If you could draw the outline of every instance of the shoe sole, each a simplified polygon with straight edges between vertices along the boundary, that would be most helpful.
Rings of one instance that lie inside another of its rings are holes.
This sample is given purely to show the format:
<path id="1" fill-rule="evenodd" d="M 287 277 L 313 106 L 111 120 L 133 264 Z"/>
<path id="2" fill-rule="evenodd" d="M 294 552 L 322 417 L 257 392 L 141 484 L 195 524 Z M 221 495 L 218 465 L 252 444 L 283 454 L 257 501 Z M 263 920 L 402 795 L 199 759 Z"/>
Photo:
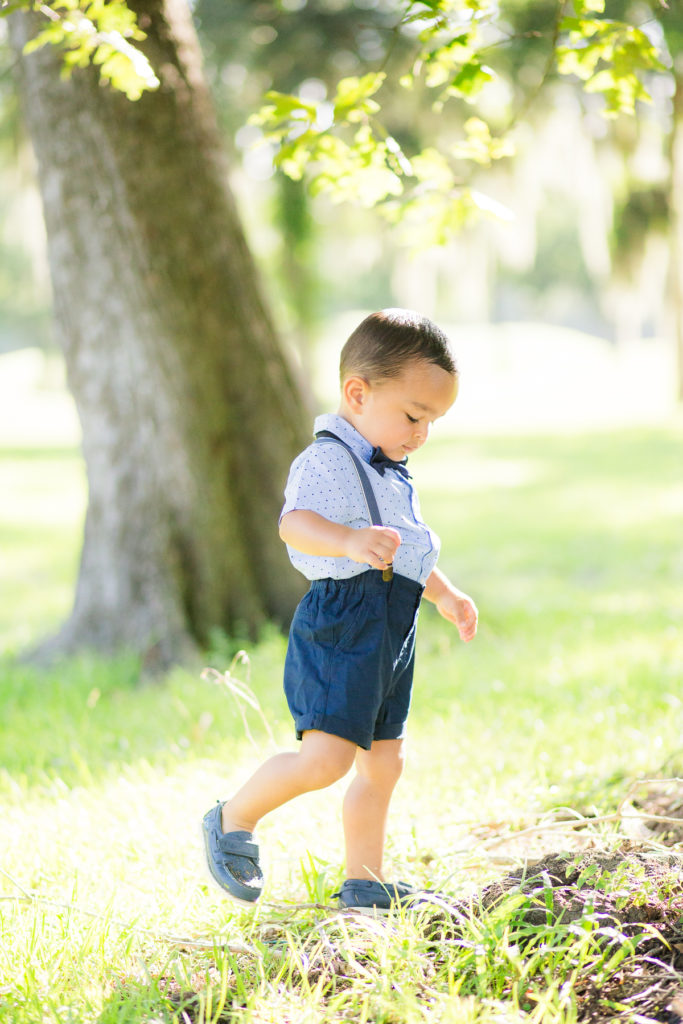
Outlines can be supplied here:
<path id="1" fill-rule="evenodd" d="M 228 898 L 233 902 L 241 906 L 247 907 L 252 909 L 256 906 L 258 899 L 251 901 L 245 900 L 233 894 L 230 890 L 223 887 L 214 876 L 209 867 L 206 849 L 206 841 L 202 822 L 200 821 L 198 832 L 199 834 L 202 868 L 202 872 L 205 878 L 210 885 L 223 896 Z"/>

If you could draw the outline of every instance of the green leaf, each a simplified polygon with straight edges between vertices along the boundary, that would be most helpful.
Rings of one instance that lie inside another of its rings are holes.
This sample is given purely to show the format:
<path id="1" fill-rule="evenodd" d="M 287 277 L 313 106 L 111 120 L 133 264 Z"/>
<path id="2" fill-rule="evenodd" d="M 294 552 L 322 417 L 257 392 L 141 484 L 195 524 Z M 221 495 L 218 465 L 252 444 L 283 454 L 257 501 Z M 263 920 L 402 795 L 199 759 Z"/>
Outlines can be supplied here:
<path id="1" fill-rule="evenodd" d="M 605 114 L 612 117 L 621 112 L 634 113 L 636 102 L 651 100 L 641 78 L 644 72 L 664 69 L 656 48 L 645 32 L 627 23 L 607 19 L 600 21 L 591 19 L 587 23 L 579 22 L 581 26 L 588 23 L 590 36 L 583 35 L 572 26 L 570 32 L 570 46 L 559 47 L 557 53 L 558 71 L 563 74 L 574 74 L 584 82 L 587 93 L 601 93 L 605 100 Z"/>
<path id="2" fill-rule="evenodd" d="M 489 166 L 494 160 L 513 155 L 515 146 L 509 138 L 492 138 L 488 124 L 479 118 L 472 117 L 465 123 L 466 139 L 453 146 L 451 151 L 456 158 L 471 160 L 483 166 Z"/>
<path id="3" fill-rule="evenodd" d="M 270 91 L 265 94 L 266 104 L 255 114 L 250 119 L 250 123 L 261 125 L 276 125 L 296 117 L 314 121 L 317 115 L 317 109 L 314 104 L 307 103 L 296 96 L 275 91 Z"/>
<path id="4" fill-rule="evenodd" d="M 566 17 L 560 21 L 559 30 L 562 33 L 570 33 L 570 32 L 582 34 L 582 27 L 583 23 L 581 19 L 577 17 Z"/>
<path id="5" fill-rule="evenodd" d="M 428 87 L 433 88 L 444 84 L 453 77 L 454 69 L 459 68 L 473 59 L 474 51 L 471 44 L 473 36 L 471 30 L 459 33 L 447 43 L 432 50 L 426 49 L 421 55 L 421 63 L 425 70 L 425 80 Z"/>
<path id="6" fill-rule="evenodd" d="M 138 99 L 144 90 L 157 88 L 160 83 L 146 56 L 130 43 L 129 39 L 142 40 L 145 36 L 138 26 L 134 12 L 129 9 L 123 0 L 53 0 L 38 8 L 51 20 L 23 49 L 28 55 L 46 44 L 55 45 L 63 49 L 62 77 L 68 77 L 75 67 L 85 67 L 92 63 L 99 65 L 101 78 L 132 99 Z"/>
<path id="7" fill-rule="evenodd" d="M 5 3 L 0 8 L 0 17 L 5 17 L 14 12 L 20 10 L 25 9 L 26 4 L 20 0 L 17 2 L 9 2 L 9 0 L 5 0 Z"/>
<path id="8" fill-rule="evenodd" d="M 301 180 L 306 166 L 311 158 L 311 150 L 307 147 L 305 138 L 302 142 L 298 138 L 295 142 L 281 146 L 274 158 L 274 164 L 293 180 Z"/>
<path id="9" fill-rule="evenodd" d="M 437 191 L 444 192 L 454 187 L 455 182 L 453 172 L 444 155 L 434 148 L 428 147 L 411 159 L 411 166 L 414 177 L 424 185 Z"/>
<path id="10" fill-rule="evenodd" d="M 66 34 L 61 22 L 55 22 L 48 25 L 43 29 L 32 39 L 27 42 L 24 47 L 24 53 L 29 54 L 48 44 L 55 45 L 59 45 L 63 43 Z"/>
<path id="11" fill-rule="evenodd" d="M 334 119 L 342 121 L 347 120 L 356 121 L 361 119 L 364 114 L 376 112 L 379 108 L 377 104 L 369 98 L 381 88 L 386 76 L 384 72 L 373 72 L 360 77 L 348 77 L 341 80 L 338 84 L 334 102 Z"/>
<path id="12" fill-rule="evenodd" d="M 420 2 L 410 2 L 402 19 L 400 24 L 410 24 L 422 21 L 431 21 L 444 15 L 447 6 L 443 0 L 420 0 Z"/>
<path id="13" fill-rule="evenodd" d="M 565 18 L 560 24 L 560 31 L 569 33 L 570 37 L 570 41 L 578 45 L 582 44 L 603 31 L 607 23 L 597 19 L 579 18 Z"/>
<path id="14" fill-rule="evenodd" d="M 581 50 L 565 47 L 558 47 L 556 55 L 557 67 L 560 74 L 569 75 L 574 75 L 585 82 L 593 75 L 601 55 L 598 49 L 585 47 Z"/>
<path id="15" fill-rule="evenodd" d="M 469 99 L 479 94 L 486 84 L 494 80 L 494 75 L 490 68 L 484 66 L 473 60 L 464 66 L 451 83 L 448 90 L 450 94 L 459 94 Z"/>

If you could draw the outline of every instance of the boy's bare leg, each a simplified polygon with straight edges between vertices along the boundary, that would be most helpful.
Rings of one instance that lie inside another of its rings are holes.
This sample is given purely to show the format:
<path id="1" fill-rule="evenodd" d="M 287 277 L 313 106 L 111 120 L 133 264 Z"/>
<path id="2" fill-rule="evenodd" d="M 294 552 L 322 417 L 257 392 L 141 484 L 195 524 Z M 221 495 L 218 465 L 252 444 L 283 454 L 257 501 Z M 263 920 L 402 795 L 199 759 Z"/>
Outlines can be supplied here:
<path id="1" fill-rule="evenodd" d="M 353 764 L 357 748 L 355 744 L 340 737 L 314 730 L 304 732 L 299 750 L 277 754 L 261 765 L 246 783 L 224 806 L 222 812 L 222 827 L 224 832 L 239 830 L 253 832 L 258 821 L 266 814 L 300 794 L 329 786 L 345 775 Z"/>
<path id="2" fill-rule="evenodd" d="M 379 740 L 374 741 L 370 750 L 357 749 L 356 766 L 357 773 L 346 794 L 343 807 L 343 818 L 346 848 L 346 878 L 357 878 L 383 880 L 382 865 L 388 813 L 391 796 L 402 771 L 404 760 L 404 740 Z"/>

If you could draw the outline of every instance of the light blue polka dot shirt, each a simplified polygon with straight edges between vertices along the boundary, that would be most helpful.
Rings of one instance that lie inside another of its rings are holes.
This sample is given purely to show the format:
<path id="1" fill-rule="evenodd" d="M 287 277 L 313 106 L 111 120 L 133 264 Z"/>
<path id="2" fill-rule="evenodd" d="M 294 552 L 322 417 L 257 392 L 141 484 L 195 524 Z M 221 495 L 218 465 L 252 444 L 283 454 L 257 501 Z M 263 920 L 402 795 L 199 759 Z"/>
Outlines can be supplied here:
<path id="1" fill-rule="evenodd" d="M 394 559 L 394 572 L 424 584 L 436 565 L 440 544 L 439 537 L 422 521 L 417 494 L 411 481 L 389 467 L 382 476 L 369 463 L 373 446 L 347 421 L 338 415 L 326 414 L 315 418 L 314 433 L 327 429 L 343 440 L 368 467 L 367 474 L 374 491 L 383 525 L 395 528 L 401 534 L 401 542 Z M 280 518 L 292 510 L 310 510 L 334 522 L 358 529 L 372 525 L 367 506 L 350 454 L 336 441 L 326 439 L 310 445 L 292 463 L 285 491 L 285 501 Z M 287 545 L 288 554 L 294 567 L 310 580 L 326 578 L 349 578 L 368 570 L 368 566 L 344 557 L 315 556 L 303 553 Z"/>

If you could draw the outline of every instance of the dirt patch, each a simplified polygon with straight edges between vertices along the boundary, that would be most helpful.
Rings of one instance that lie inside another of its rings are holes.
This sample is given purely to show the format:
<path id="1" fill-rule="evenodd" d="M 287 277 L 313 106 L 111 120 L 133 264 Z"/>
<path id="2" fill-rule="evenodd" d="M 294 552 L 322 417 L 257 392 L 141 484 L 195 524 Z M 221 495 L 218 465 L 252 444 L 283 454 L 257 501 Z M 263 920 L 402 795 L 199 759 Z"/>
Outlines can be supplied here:
<path id="1" fill-rule="evenodd" d="M 614 851 L 592 851 L 581 854 L 567 853 L 553 854 L 515 871 L 487 887 L 482 893 L 481 904 L 486 909 L 490 908 L 513 890 L 531 897 L 523 912 L 524 920 L 531 924 L 559 923 L 568 924 L 583 919 L 591 918 L 605 925 L 621 926 L 647 924 L 660 924 L 668 928 L 680 918 L 683 911 L 683 856 L 675 854 L 654 854 L 638 849 L 634 843 L 627 842 Z"/>
<path id="2" fill-rule="evenodd" d="M 613 1021 L 671 1024 L 683 1024 L 683 852 L 683 783 L 679 779 L 649 783 L 633 795 L 621 824 L 623 833 L 633 837 L 611 850 L 597 849 L 549 854 L 483 889 L 481 896 L 482 908 L 491 909 L 513 892 L 525 896 L 519 911 L 523 921 L 532 926 L 591 922 L 604 945 L 615 948 L 633 938 L 635 946 L 614 970 L 597 974 L 580 973 L 574 986 L 579 1021 L 588 1024 L 606 1024 Z"/>
<path id="3" fill-rule="evenodd" d="M 520 908 L 520 917 L 526 924 L 536 926 L 590 922 L 599 943 L 616 951 L 631 939 L 632 943 L 618 969 L 601 977 L 589 973 L 580 975 L 574 987 L 579 1021 L 596 1024 L 618 1020 L 672 1024 L 683 1023 L 683 856 L 650 854 L 626 844 L 617 851 L 550 855 L 488 887 L 482 894 L 482 906 L 491 909 L 513 891 L 529 898 Z"/>

